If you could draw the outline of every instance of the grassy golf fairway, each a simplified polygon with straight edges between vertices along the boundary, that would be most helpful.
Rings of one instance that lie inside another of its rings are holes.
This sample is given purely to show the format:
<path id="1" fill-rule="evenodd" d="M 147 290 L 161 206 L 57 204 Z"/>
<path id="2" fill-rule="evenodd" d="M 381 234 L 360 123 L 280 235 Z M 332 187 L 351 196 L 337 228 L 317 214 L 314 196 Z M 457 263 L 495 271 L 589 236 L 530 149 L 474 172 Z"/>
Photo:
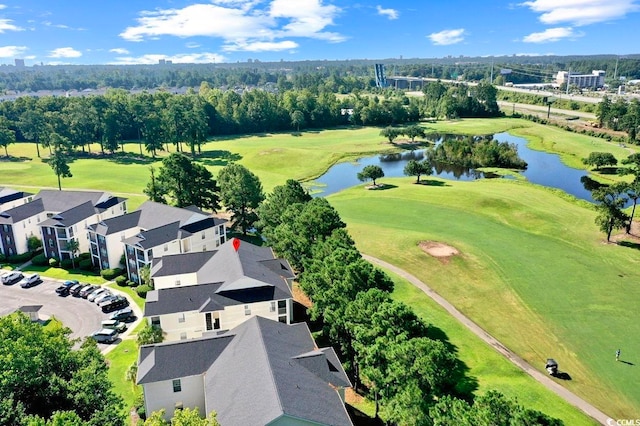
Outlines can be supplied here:
<path id="1" fill-rule="evenodd" d="M 395 287 L 392 295 L 394 299 L 410 305 L 417 314 L 433 327 L 443 331 L 446 335 L 448 342 L 455 346 L 458 358 L 469 368 L 467 375 L 478 379 L 478 388 L 475 394 L 481 394 L 491 389 L 498 389 L 504 394 L 517 399 L 520 404 L 528 408 L 539 410 L 550 416 L 562 419 L 566 425 L 593 425 L 598 423 L 557 396 L 514 365 L 477 337 L 435 302 L 407 281 L 387 271 L 394 281 Z"/>
<path id="2" fill-rule="evenodd" d="M 640 325 L 635 316 L 638 311 L 640 296 L 640 260 L 637 250 L 605 243 L 593 222 L 595 214 L 585 203 L 573 202 L 542 188 L 516 181 L 486 180 L 471 182 L 439 181 L 442 185 L 413 185 L 415 178 L 382 179 L 399 187 L 381 191 L 368 191 L 359 186 L 328 197 L 340 213 L 361 250 L 405 269 L 431 286 L 464 313 L 542 372 L 547 358 L 556 358 L 562 370 L 573 378 L 561 383 L 615 418 L 635 418 L 640 412 L 640 339 Z M 461 253 L 445 260 L 433 258 L 417 246 L 420 241 L 440 241 L 457 248 Z M 615 362 L 615 350 L 622 349 L 621 362 Z"/>

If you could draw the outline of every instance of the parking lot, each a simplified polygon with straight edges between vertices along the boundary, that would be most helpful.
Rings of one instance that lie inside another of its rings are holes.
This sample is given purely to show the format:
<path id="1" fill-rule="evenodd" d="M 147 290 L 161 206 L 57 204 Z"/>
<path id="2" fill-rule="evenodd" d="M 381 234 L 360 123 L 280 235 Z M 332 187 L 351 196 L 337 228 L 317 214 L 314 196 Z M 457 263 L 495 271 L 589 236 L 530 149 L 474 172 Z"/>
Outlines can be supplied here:
<path id="1" fill-rule="evenodd" d="M 72 330 L 71 338 L 83 338 L 90 335 L 101 328 L 101 321 L 107 319 L 110 314 L 104 314 L 97 305 L 80 297 L 74 297 L 70 295 L 65 297 L 58 296 L 55 292 L 56 287 L 61 286 L 61 282 L 44 278 L 42 283 L 30 288 L 21 288 L 19 284 L 9 285 L 0 285 L 0 316 L 10 314 L 22 306 L 37 305 L 43 305 L 38 313 L 41 320 L 54 317 Z M 109 345 L 98 344 L 101 350 L 106 349 Z M 129 328 L 133 325 L 128 323 Z"/>

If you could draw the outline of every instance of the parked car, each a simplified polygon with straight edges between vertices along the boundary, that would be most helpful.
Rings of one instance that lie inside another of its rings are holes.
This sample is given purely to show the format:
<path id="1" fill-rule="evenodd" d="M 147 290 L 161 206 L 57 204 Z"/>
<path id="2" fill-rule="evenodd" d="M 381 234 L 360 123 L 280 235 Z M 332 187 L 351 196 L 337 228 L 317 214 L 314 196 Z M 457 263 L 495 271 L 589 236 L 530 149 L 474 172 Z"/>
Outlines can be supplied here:
<path id="1" fill-rule="evenodd" d="M 92 301 L 97 304 L 98 304 L 104 300 L 114 295 L 113 294 L 111 291 L 107 290 L 106 290 L 99 295 Z"/>
<path id="2" fill-rule="evenodd" d="M 70 287 L 69 286 L 61 285 L 55 289 L 55 292 L 60 296 L 64 297 L 69 295 L 69 291 Z"/>
<path id="3" fill-rule="evenodd" d="M 42 282 L 41 277 L 37 274 L 33 274 L 23 278 L 20 282 L 20 286 L 23 288 L 29 288 L 34 286 Z"/>
<path id="4" fill-rule="evenodd" d="M 68 281 L 64 281 L 63 285 L 69 287 L 70 287 L 76 284 L 79 284 L 79 281 L 75 280 L 66 280 Z"/>
<path id="5" fill-rule="evenodd" d="M 134 318 L 134 314 L 132 309 L 129 307 L 127 307 L 112 313 L 109 318 L 109 319 L 113 320 L 124 321 L 126 322 Z"/>
<path id="6" fill-rule="evenodd" d="M 85 288 L 90 286 L 87 284 L 80 284 L 78 287 L 74 286 L 74 288 L 70 289 L 70 294 L 75 297 L 80 297 L 80 292 Z"/>
<path id="7" fill-rule="evenodd" d="M 122 297 L 122 296 L 111 294 L 103 298 L 98 298 L 101 300 L 95 302 L 99 307 L 101 307 L 112 301 Z"/>
<path id="8" fill-rule="evenodd" d="M 113 343 L 117 339 L 118 335 L 118 331 L 111 329 L 102 329 L 97 331 L 92 334 L 93 339 L 100 343 Z"/>
<path id="9" fill-rule="evenodd" d="M 112 312 L 125 307 L 129 305 L 129 303 L 127 299 L 121 296 L 118 296 L 118 298 L 112 300 L 105 304 L 101 307 L 103 312 L 106 313 Z"/>
<path id="10" fill-rule="evenodd" d="M 100 287 L 94 291 L 87 296 L 87 300 L 92 301 L 90 302 L 96 301 L 94 300 L 105 292 L 109 290 L 103 287 Z"/>
<path id="11" fill-rule="evenodd" d="M 24 278 L 24 276 L 21 272 L 17 271 L 14 271 L 2 277 L 2 283 L 6 285 L 11 285 L 16 283 L 20 281 Z"/>
<path id="12" fill-rule="evenodd" d="M 126 330 L 127 326 L 123 323 L 117 320 L 109 319 L 101 321 L 101 325 L 103 329 L 112 329 L 117 331 L 121 333 Z"/>
<path id="13" fill-rule="evenodd" d="M 86 299 L 92 292 L 99 288 L 98 286 L 94 285 L 89 285 L 85 287 L 80 291 L 79 296 Z"/>

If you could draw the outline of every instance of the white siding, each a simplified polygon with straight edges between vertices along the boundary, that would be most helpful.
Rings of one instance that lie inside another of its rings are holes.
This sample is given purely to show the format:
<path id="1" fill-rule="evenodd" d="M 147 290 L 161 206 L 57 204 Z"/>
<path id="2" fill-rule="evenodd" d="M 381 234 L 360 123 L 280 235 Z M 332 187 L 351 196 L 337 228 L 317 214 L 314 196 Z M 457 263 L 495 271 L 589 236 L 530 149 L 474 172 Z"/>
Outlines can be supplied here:
<path id="1" fill-rule="evenodd" d="M 30 236 L 35 236 L 42 240 L 41 232 L 37 222 L 36 217 L 31 217 L 19 222 L 12 224 L 13 236 L 15 240 L 17 254 L 26 253 L 28 250 L 27 241 Z"/>
<path id="2" fill-rule="evenodd" d="M 203 418 L 205 405 L 204 394 L 204 383 L 202 375 L 180 378 L 182 391 L 178 392 L 173 391 L 173 380 L 150 383 L 143 385 L 146 412 L 148 416 L 153 412 L 165 408 L 165 419 L 169 420 L 174 414 L 176 403 L 181 402 L 184 408 L 198 408 Z"/>
<path id="3" fill-rule="evenodd" d="M 277 307 L 277 302 L 275 312 L 270 312 L 271 301 L 261 302 L 249 304 L 250 312 L 249 316 L 245 314 L 245 305 L 240 305 L 228 306 L 222 311 L 220 311 L 220 319 L 221 329 L 231 329 L 239 325 L 254 316 L 261 316 L 276 321 L 278 320 Z"/>
<path id="4" fill-rule="evenodd" d="M 159 277 L 153 277 L 154 285 L 155 289 L 159 289 L 181 287 L 193 285 L 197 285 L 197 275 L 194 271 L 194 273 L 167 276 Z M 177 286 L 176 283 L 179 279 L 181 285 Z"/>
<path id="5" fill-rule="evenodd" d="M 206 328 L 205 319 L 205 315 L 196 311 L 183 313 L 166 315 L 160 316 L 160 323 L 164 334 L 165 332 L 164 340 L 165 342 L 181 340 L 181 334 L 186 333 L 186 339 L 201 337 Z M 184 322 L 179 321 L 183 314 L 184 316 Z"/>

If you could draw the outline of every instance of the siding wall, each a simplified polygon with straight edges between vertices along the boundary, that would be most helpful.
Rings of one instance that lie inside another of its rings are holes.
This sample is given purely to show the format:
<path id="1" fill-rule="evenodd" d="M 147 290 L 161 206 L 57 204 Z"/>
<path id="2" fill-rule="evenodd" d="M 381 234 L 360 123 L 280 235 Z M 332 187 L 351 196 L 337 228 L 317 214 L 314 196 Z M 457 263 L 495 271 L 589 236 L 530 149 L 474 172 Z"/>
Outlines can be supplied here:
<path id="1" fill-rule="evenodd" d="M 172 380 L 143 384 L 146 412 L 148 417 L 154 411 L 165 408 L 165 419 L 170 420 L 174 414 L 176 403 L 181 402 L 184 408 L 198 408 L 203 418 L 205 405 L 204 396 L 204 384 L 202 375 L 197 375 L 184 378 L 180 378 L 182 390 L 179 392 L 173 392 L 173 384 Z"/>

